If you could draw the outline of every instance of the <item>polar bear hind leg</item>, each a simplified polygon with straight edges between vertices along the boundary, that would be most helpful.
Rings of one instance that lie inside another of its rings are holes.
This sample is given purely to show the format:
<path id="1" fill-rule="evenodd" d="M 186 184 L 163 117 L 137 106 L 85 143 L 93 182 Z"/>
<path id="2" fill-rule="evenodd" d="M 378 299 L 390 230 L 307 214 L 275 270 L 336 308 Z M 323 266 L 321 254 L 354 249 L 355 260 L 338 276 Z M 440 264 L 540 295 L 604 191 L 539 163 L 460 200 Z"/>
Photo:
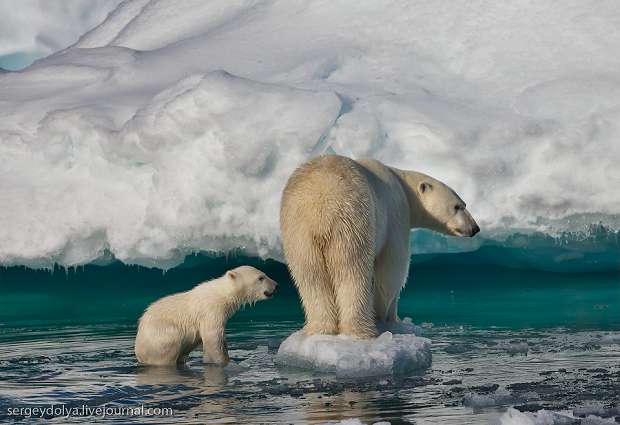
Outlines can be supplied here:
<path id="1" fill-rule="evenodd" d="M 339 328 L 339 333 L 362 339 L 376 337 L 377 333 L 375 324 L 373 274 L 372 248 L 364 245 L 369 245 L 368 241 L 351 239 L 343 235 L 331 241 L 329 248 L 330 253 L 325 257 L 332 261 L 327 264 L 331 275 L 336 296 L 336 303 L 338 308 Z"/>
<path id="2" fill-rule="evenodd" d="M 178 327 L 162 325 L 157 332 L 153 332 L 151 329 L 147 329 L 145 333 L 140 335 L 136 347 L 136 353 L 138 360 L 142 363 L 154 365 L 165 365 L 177 363 L 182 363 L 184 360 L 181 349 L 183 342 L 183 337 L 179 332 Z"/>
<path id="3" fill-rule="evenodd" d="M 289 268 L 301 297 L 303 307 L 306 317 L 304 331 L 307 335 L 320 334 L 338 334 L 338 315 L 333 284 L 327 271 L 323 256 L 319 248 L 309 241 L 310 251 L 295 249 L 288 250 Z"/>

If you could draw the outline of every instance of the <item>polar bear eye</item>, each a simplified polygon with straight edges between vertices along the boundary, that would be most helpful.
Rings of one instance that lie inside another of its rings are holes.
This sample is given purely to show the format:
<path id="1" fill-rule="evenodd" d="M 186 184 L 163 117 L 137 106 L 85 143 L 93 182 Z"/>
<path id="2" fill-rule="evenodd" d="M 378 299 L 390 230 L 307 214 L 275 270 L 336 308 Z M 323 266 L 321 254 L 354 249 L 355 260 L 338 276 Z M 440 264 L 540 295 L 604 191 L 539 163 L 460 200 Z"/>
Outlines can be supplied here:
<path id="1" fill-rule="evenodd" d="M 454 206 L 455 213 L 456 212 L 457 212 L 463 209 L 463 207 L 462 206 L 457 204 L 457 205 Z"/>
<path id="2" fill-rule="evenodd" d="M 262 281 L 260 282 L 264 281 L 265 277 L 266 276 L 260 276 L 258 279 L 258 281 Z"/>

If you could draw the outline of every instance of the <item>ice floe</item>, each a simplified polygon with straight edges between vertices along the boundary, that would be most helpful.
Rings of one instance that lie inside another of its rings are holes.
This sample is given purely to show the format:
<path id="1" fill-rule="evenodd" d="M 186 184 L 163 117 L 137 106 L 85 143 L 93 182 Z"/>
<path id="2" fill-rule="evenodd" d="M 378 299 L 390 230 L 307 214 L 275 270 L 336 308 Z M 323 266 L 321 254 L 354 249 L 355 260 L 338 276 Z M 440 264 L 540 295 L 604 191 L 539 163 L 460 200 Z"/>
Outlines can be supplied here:
<path id="1" fill-rule="evenodd" d="M 431 367 L 431 343 L 429 339 L 417 336 L 410 332 L 415 326 L 410 322 L 406 322 L 398 329 L 393 329 L 401 333 L 385 331 L 375 339 L 361 340 L 341 335 L 318 335 L 306 336 L 303 331 L 297 331 L 284 340 L 277 351 L 276 362 L 281 366 L 311 369 L 323 372 L 335 372 L 338 376 L 357 377 L 378 376 L 415 371 Z"/>

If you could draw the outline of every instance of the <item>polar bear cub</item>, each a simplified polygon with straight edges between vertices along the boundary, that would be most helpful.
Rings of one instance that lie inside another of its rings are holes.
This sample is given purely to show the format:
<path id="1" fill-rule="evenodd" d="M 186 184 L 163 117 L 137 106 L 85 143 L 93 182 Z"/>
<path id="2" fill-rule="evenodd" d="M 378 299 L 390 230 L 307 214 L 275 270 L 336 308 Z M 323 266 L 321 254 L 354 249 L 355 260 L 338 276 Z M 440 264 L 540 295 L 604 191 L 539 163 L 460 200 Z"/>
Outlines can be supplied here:
<path id="1" fill-rule="evenodd" d="M 135 344 L 135 354 L 140 363 L 155 365 L 168 365 L 183 362 L 188 354 L 202 342 L 204 362 L 225 365 L 229 362 L 225 337 L 225 327 L 228 320 L 241 306 L 272 298 L 278 284 L 256 268 L 249 266 L 242 266 L 228 271 L 221 277 L 201 284 L 188 291 L 164 297 L 150 305 L 140 319 Z"/>

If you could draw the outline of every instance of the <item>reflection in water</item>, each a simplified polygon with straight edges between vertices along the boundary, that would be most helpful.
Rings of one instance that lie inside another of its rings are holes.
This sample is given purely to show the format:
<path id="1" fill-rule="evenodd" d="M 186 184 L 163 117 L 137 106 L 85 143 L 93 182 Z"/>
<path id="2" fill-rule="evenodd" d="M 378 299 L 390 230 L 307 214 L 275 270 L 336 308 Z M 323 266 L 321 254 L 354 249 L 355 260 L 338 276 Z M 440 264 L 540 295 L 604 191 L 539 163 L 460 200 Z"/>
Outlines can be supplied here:
<path id="1" fill-rule="evenodd" d="M 186 365 L 154 366 L 149 366 L 141 365 L 136 368 L 136 385 L 178 385 L 199 386 L 205 388 L 210 388 L 214 392 L 219 390 L 227 384 L 228 380 L 227 376 L 223 368 L 218 366 L 205 365 L 202 371 L 190 368 Z"/>

